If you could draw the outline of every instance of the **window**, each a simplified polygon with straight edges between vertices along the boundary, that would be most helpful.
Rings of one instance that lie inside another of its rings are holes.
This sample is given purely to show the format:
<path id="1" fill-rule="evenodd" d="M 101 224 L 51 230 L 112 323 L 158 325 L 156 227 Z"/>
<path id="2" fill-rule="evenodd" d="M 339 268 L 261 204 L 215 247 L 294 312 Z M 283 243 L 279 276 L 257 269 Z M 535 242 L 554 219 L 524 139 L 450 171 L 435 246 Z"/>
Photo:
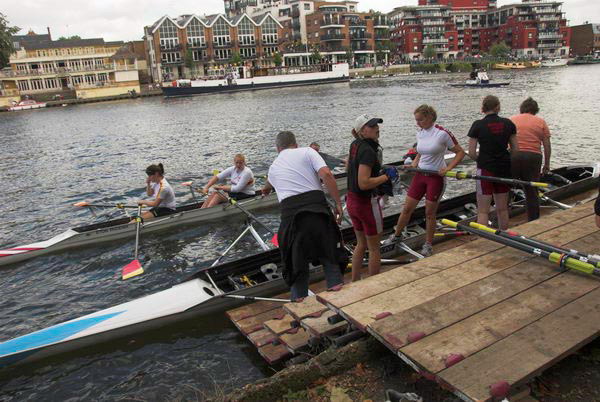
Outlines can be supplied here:
<path id="1" fill-rule="evenodd" d="M 159 29 L 159 33 L 161 50 L 165 50 L 172 49 L 179 45 L 179 40 L 177 34 L 177 28 L 174 23 L 167 19 L 166 19 L 160 27 Z"/>
<path id="2" fill-rule="evenodd" d="M 178 52 L 167 52 L 161 54 L 162 60 L 162 62 L 167 63 L 173 63 L 181 61 L 181 54 Z"/>
<path id="3" fill-rule="evenodd" d="M 98 81 L 103 82 L 107 82 L 108 80 L 108 75 L 105 73 L 102 73 L 98 74 Z"/>
<path id="4" fill-rule="evenodd" d="M 279 49 L 276 47 L 265 47 L 264 50 L 265 55 L 268 56 L 274 55 L 274 54 L 279 52 Z"/>
<path id="5" fill-rule="evenodd" d="M 306 3 L 304 5 L 304 10 L 309 11 L 310 11 L 311 7 L 310 8 L 310 4 Z"/>
<path id="6" fill-rule="evenodd" d="M 23 91 L 27 91 L 30 90 L 29 82 L 27 81 L 17 81 L 19 89 L 19 90 Z"/>
<path id="7" fill-rule="evenodd" d="M 204 27 L 198 20 L 194 18 L 187 27 L 186 30 L 187 38 L 187 42 L 190 47 L 204 47 L 206 44 L 204 29 Z"/>
<path id="8" fill-rule="evenodd" d="M 239 23 L 238 28 L 238 39 L 240 45 L 255 45 L 254 26 L 247 17 L 243 17 L 245 18 Z"/>
<path id="9" fill-rule="evenodd" d="M 215 59 L 222 60 L 227 60 L 231 58 L 231 49 L 215 49 Z"/>
<path id="10" fill-rule="evenodd" d="M 83 83 L 83 76 L 79 75 L 77 76 L 72 76 L 71 79 L 73 85 L 79 85 Z"/>
<path id="11" fill-rule="evenodd" d="M 533 35 L 530 31 L 528 34 L 528 38 L 531 39 L 533 38 Z"/>
<path id="12" fill-rule="evenodd" d="M 245 48 L 240 48 L 240 55 L 244 58 L 251 58 L 256 56 L 256 48 L 254 47 L 243 47 Z"/>
<path id="13" fill-rule="evenodd" d="M 200 61 L 207 58 L 207 51 L 205 50 L 194 50 L 196 51 L 192 51 L 192 57 L 194 61 Z"/>
<path id="14" fill-rule="evenodd" d="M 261 27 L 262 33 L 262 38 L 263 44 L 267 45 L 272 44 L 276 44 L 278 40 L 278 28 L 276 23 L 272 18 L 267 18 L 263 23 Z"/>
<path id="15" fill-rule="evenodd" d="M 41 79 L 33 79 L 29 82 L 31 82 L 31 89 L 34 90 L 39 90 L 43 89 L 43 80 Z"/>
<path id="16" fill-rule="evenodd" d="M 229 26 L 222 18 L 218 18 L 220 19 L 214 24 L 213 29 L 213 41 L 216 46 L 222 46 L 229 45 L 231 42 Z"/>

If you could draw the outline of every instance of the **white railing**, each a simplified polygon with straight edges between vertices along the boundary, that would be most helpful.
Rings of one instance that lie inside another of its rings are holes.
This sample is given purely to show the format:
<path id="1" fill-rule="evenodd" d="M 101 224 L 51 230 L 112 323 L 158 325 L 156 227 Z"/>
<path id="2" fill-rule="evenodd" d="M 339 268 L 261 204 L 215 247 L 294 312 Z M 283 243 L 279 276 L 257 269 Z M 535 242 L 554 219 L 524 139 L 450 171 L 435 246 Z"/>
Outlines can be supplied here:
<path id="1" fill-rule="evenodd" d="M 562 35 L 559 33 L 552 32 L 550 33 L 540 32 L 537 36 L 541 39 L 562 39 Z"/>
<path id="2" fill-rule="evenodd" d="M 74 73 L 80 72 L 99 71 L 110 71 L 119 70 L 119 65 L 116 69 L 114 65 L 108 64 L 104 64 L 102 65 L 98 65 L 81 67 L 77 68 L 67 68 L 45 69 L 40 69 L 21 71 L 16 70 L 8 71 L 0 71 L 0 77 L 9 78 L 15 77 L 30 76 L 55 75 Z"/>
<path id="3" fill-rule="evenodd" d="M 554 43 L 550 44 L 538 44 L 537 47 L 540 48 L 558 48 L 562 47 L 562 44 L 560 43 Z"/>

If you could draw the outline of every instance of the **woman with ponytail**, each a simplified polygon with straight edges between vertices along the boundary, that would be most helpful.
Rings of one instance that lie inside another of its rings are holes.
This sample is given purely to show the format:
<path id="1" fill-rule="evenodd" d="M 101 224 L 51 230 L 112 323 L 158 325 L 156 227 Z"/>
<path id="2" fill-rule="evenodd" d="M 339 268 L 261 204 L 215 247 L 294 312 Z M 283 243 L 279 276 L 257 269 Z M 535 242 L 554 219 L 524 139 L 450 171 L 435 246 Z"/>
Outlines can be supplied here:
<path id="1" fill-rule="evenodd" d="M 147 220 L 157 217 L 171 214 L 176 212 L 175 194 L 172 188 L 168 182 L 164 177 L 164 168 L 162 163 L 155 165 L 151 165 L 146 168 L 147 179 L 146 180 L 146 192 L 148 196 L 154 197 L 153 201 L 139 200 L 137 205 L 143 205 L 151 207 L 149 211 L 142 213 L 142 219 Z"/>

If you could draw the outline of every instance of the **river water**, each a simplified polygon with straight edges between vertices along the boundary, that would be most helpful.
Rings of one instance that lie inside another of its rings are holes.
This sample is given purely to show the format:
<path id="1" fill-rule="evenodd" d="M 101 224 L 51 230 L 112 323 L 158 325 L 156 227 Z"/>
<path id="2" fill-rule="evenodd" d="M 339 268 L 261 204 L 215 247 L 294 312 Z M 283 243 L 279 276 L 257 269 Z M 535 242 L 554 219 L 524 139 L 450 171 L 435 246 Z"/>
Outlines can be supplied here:
<path id="1" fill-rule="evenodd" d="M 350 129 L 356 115 L 366 113 L 384 118 L 381 133 L 385 161 L 398 160 L 414 141 L 416 127 L 411 113 L 420 103 L 430 103 L 438 109 L 438 123 L 453 131 L 463 146 L 467 145 L 466 134 L 472 122 L 480 117 L 480 103 L 487 90 L 452 88 L 446 84 L 463 80 L 464 76 L 440 74 L 355 81 L 351 83 L 166 100 L 158 97 L 24 112 L 0 114 L 0 162 L 2 190 L 0 194 L 0 249 L 46 239 L 73 226 L 90 223 L 94 218 L 86 211 L 70 207 L 76 201 L 131 202 L 144 194 L 144 167 L 161 161 L 181 203 L 191 199 L 181 182 L 189 180 L 207 181 L 213 169 L 228 168 L 235 153 L 244 152 L 255 174 L 264 174 L 275 156 L 274 137 L 281 129 L 295 131 L 300 145 L 318 141 L 324 152 L 340 156 L 345 154 L 351 140 Z M 0 400 L 108 400 L 131 398 L 138 400 L 201 398 L 207 393 L 237 387 L 269 375 L 273 372 L 222 314 L 215 314 L 19 368 L 0 372 Z M 117 278 L 120 268 L 132 259 L 133 240 L 42 257 L 0 269 L 0 342 L 8 339 L 167 288 L 216 258 L 244 227 L 237 221 L 226 221 L 142 238 L 140 257 L 147 273 L 124 283 Z M 521 101 L 532 95 L 541 105 L 540 115 L 547 121 L 553 134 L 553 166 L 597 160 L 600 153 L 600 67 L 591 65 L 539 70 L 493 72 L 492 79 L 511 82 L 511 86 L 493 91 L 502 101 L 503 115 L 516 114 Z M 249 239 L 234 251 L 233 257 L 254 252 L 257 248 Z M 472 186 L 463 182 L 451 185 L 451 195 L 472 190 Z M 275 214 L 261 215 L 273 228 L 278 224 Z"/>

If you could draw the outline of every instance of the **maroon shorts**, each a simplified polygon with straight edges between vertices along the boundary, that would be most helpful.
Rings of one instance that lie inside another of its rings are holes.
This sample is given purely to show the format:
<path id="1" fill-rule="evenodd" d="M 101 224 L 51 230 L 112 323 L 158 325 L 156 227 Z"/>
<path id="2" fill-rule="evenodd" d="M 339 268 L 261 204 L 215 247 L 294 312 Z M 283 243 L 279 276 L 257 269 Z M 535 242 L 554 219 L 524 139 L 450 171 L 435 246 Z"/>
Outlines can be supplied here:
<path id="1" fill-rule="evenodd" d="M 383 229 L 383 216 L 381 208 L 378 201 L 378 197 L 364 196 L 349 191 L 346 198 L 347 204 L 347 210 L 352 222 L 353 226 L 356 231 L 364 232 L 366 236 L 373 236 L 381 233 Z"/>
<path id="2" fill-rule="evenodd" d="M 476 186 L 477 194 L 482 195 L 504 194 L 510 192 L 510 188 L 507 184 L 493 182 L 484 180 L 476 180 Z M 477 175 L 495 177 L 497 176 L 495 174 L 485 169 L 477 168 Z"/>
<path id="3" fill-rule="evenodd" d="M 438 202 L 445 190 L 445 182 L 444 177 L 431 174 L 416 173 L 412 181 L 408 190 L 407 196 L 419 201 L 425 194 L 427 201 L 434 202 Z"/>

